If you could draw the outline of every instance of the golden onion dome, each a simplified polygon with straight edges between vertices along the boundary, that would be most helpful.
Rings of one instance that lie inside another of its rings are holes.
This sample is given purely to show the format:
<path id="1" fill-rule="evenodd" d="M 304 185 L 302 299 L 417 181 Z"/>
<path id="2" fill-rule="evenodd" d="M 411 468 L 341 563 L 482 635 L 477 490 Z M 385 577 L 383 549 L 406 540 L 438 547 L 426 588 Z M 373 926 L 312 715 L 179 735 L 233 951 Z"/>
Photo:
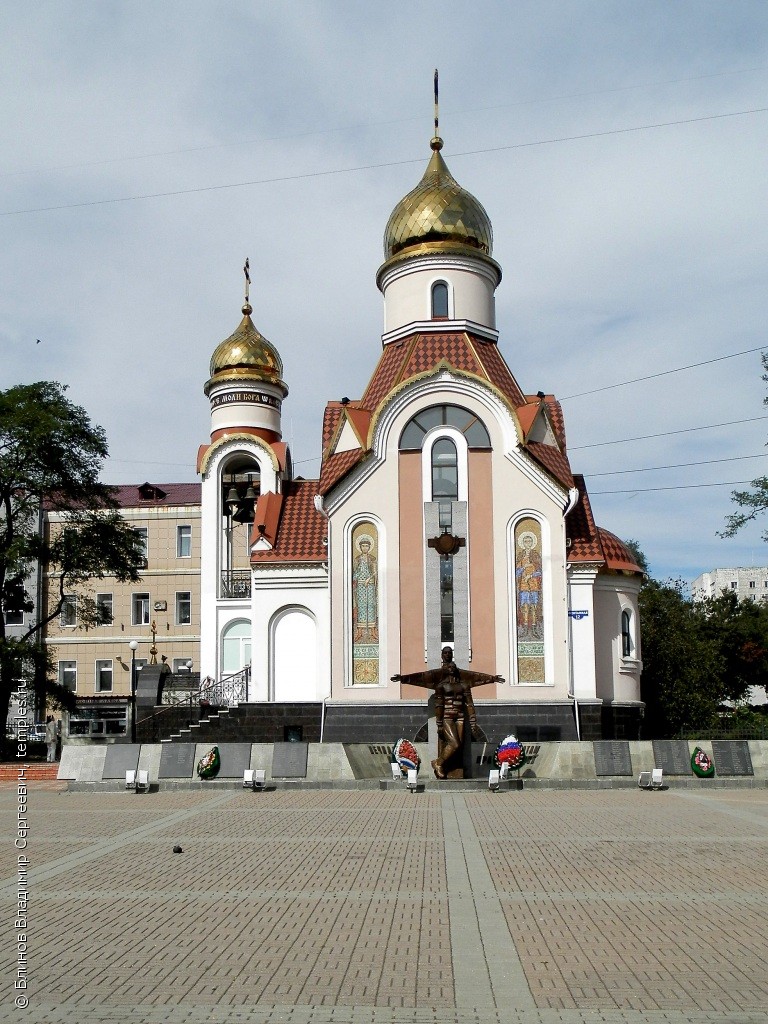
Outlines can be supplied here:
<path id="1" fill-rule="evenodd" d="M 243 319 L 233 334 L 219 344 L 212 355 L 210 366 L 211 383 L 215 380 L 234 378 L 263 381 L 285 388 L 282 378 L 283 368 L 282 360 L 273 345 L 260 333 L 251 320 L 252 307 L 247 301 L 242 308 Z"/>
<path id="2" fill-rule="evenodd" d="M 428 243 L 431 250 L 470 248 L 488 257 L 492 255 L 492 226 L 487 213 L 478 200 L 455 181 L 440 153 L 443 143 L 437 135 L 431 140 L 432 156 L 420 183 L 396 205 L 389 218 L 384 235 L 385 260 L 389 260 L 413 246 L 423 246 Z"/>

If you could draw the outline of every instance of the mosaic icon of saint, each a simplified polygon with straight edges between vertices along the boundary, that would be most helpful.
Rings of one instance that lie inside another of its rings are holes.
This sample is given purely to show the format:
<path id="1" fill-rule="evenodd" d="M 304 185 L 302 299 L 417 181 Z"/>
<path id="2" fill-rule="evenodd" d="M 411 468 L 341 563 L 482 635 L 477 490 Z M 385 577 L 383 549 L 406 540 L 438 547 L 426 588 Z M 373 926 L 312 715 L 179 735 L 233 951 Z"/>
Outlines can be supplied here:
<path id="1" fill-rule="evenodd" d="M 521 636 L 535 637 L 539 633 L 540 601 L 542 585 L 542 565 L 541 556 L 537 549 L 538 541 L 534 532 L 525 530 L 521 533 L 517 542 L 519 550 L 516 572 L 518 603 L 518 628 Z"/>
<path id="2" fill-rule="evenodd" d="M 372 553 L 373 541 L 370 535 L 362 534 L 355 540 L 358 553 L 354 560 L 352 576 L 352 592 L 354 635 L 354 643 L 378 643 L 378 570 L 376 557 Z"/>

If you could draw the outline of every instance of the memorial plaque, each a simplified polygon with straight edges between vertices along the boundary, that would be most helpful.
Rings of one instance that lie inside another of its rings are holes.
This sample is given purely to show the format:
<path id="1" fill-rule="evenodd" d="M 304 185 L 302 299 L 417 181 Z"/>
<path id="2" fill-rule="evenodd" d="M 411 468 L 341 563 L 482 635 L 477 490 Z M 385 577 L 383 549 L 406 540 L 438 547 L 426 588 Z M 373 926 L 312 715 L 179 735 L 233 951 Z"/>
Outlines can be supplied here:
<path id="1" fill-rule="evenodd" d="M 713 740 L 712 745 L 716 774 L 720 776 L 753 776 L 754 772 L 747 741 L 741 740 Z"/>
<path id="2" fill-rule="evenodd" d="M 126 772 L 130 770 L 137 771 L 140 748 L 140 744 L 112 744 L 106 747 L 106 756 L 102 779 L 125 779 Z"/>
<path id="3" fill-rule="evenodd" d="M 596 776 L 629 776 L 633 775 L 629 743 L 625 740 L 614 741 L 605 740 L 603 741 L 595 741 L 593 745 Z"/>
<path id="4" fill-rule="evenodd" d="M 274 744 L 271 776 L 275 778 L 306 778 L 307 771 L 308 743 L 304 742 L 280 742 Z"/>
<path id="5" fill-rule="evenodd" d="M 195 745 L 190 743 L 167 743 L 162 745 L 159 772 L 159 778 L 167 778 L 190 779 L 194 772 Z"/>
<path id="6" fill-rule="evenodd" d="M 242 780 L 244 771 L 250 767 L 251 743 L 223 743 L 218 745 L 221 765 L 216 777 Z"/>
<path id="7" fill-rule="evenodd" d="M 692 770 L 690 761 L 691 755 L 688 742 L 684 740 L 652 740 L 654 759 L 656 767 L 662 768 L 665 775 L 692 775 Z"/>

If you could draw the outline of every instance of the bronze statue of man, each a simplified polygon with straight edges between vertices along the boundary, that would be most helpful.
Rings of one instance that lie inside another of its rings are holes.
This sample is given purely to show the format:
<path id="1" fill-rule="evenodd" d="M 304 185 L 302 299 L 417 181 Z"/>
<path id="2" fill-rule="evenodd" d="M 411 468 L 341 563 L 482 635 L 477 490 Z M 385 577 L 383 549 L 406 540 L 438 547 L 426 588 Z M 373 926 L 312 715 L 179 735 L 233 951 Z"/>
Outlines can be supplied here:
<path id="1" fill-rule="evenodd" d="M 469 720 L 472 737 L 478 739 L 483 736 L 478 726 L 471 690 L 474 686 L 504 681 L 503 677 L 459 669 L 453 660 L 452 647 L 447 646 L 442 649 L 442 663 L 440 668 L 416 673 L 391 676 L 392 680 L 434 690 L 436 695 L 435 706 L 438 737 L 438 757 L 430 763 L 438 780 L 446 778 L 444 766 L 463 746 L 465 712 Z"/>

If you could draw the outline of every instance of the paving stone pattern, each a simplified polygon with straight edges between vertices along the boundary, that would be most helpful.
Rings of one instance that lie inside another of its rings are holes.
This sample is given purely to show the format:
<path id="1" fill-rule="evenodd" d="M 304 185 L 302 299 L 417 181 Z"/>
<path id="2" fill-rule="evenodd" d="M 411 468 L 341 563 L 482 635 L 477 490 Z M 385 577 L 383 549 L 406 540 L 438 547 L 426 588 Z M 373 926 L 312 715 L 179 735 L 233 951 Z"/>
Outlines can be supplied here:
<path id="1" fill-rule="evenodd" d="M 243 1022 L 301 1024 L 623 1024 L 764 1024 L 768 1018 L 768 902 L 764 884 L 768 835 L 768 790 L 720 790 L 716 793 L 616 791 L 476 793 L 382 791 L 162 792 L 149 794 L 57 792 L 41 784 L 30 792 L 29 1009 L 13 1007 L 15 884 L 13 839 L 6 828 L 0 888 L 4 916 L 0 1020 L 47 1024 Z M 0 800 L 4 821 L 13 822 L 16 791 L 3 785 Z"/>

